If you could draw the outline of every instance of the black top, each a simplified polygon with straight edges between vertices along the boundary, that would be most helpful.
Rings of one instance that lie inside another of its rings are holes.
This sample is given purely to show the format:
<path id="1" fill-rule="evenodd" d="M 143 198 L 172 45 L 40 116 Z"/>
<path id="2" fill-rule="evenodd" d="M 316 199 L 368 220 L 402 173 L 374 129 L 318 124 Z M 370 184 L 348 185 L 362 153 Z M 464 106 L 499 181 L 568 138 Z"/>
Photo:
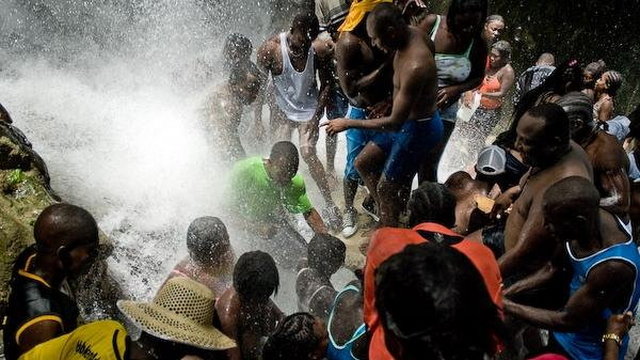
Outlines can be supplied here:
<path id="1" fill-rule="evenodd" d="M 20 354 L 16 338 L 20 334 L 27 328 L 41 321 L 51 320 L 59 322 L 62 328 L 60 335 L 73 331 L 77 326 L 77 320 L 79 313 L 76 303 L 73 299 L 59 290 L 52 288 L 44 279 L 28 271 L 30 264 L 36 252 L 34 247 L 29 247 L 18 256 L 14 265 L 11 280 L 11 292 L 9 298 L 3 334 L 6 360 L 16 360 Z"/>

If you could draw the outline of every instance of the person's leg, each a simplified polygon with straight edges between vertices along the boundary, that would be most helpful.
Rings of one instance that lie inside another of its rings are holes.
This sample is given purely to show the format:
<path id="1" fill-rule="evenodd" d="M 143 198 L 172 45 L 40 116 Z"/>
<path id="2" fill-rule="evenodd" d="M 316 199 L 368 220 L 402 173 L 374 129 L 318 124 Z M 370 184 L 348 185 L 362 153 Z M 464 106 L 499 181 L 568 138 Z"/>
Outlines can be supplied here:
<path id="1" fill-rule="evenodd" d="M 328 135 L 325 137 L 326 157 L 326 161 L 327 165 L 326 170 L 328 176 L 335 176 L 335 158 L 337 150 L 337 135 L 332 136 Z"/>
<path id="2" fill-rule="evenodd" d="M 327 105 L 326 112 L 327 119 L 330 120 L 346 116 L 348 103 L 346 98 L 342 93 L 337 84 L 336 87 L 333 91 L 332 101 Z M 328 134 L 325 138 L 326 154 L 326 165 L 327 163 L 326 171 L 328 175 L 335 177 L 335 158 L 337 150 L 337 135 L 329 136 Z"/>
<path id="3" fill-rule="evenodd" d="M 369 142 L 358 155 L 355 160 L 355 167 L 360 175 L 374 200 L 379 204 L 378 191 L 378 184 L 387 155 L 383 148 L 379 145 L 373 142 Z"/>
<path id="4" fill-rule="evenodd" d="M 335 204 L 332 199 L 330 190 L 325 171 L 323 166 L 317 155 L 316 147 L 319 134 L 319 130 L 315 124 L 311 122 L 298 123 L 298 125 L 300 150 L 303 160 L 307 163 L 312 177 L 316 183 L 324 199 L 327 206 L 333 207 Z"/>

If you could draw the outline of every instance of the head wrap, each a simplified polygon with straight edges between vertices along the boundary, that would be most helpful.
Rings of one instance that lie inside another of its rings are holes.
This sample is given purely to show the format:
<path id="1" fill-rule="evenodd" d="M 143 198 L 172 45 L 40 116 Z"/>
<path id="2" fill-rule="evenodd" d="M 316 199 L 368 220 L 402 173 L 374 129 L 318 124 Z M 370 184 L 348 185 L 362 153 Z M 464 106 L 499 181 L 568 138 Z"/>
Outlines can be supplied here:
<path id="1" fill-rule="evenodd" d="M 346 32 L 351 31 L 357 27 L 364 18 L 366 14 L 374 9 L 378 4 L 385 3 L 391 3 L 393 0 L 353 0 L 350 7 L 349 12 L 347 16 L 342 24 L 337 30 L 341 32 Z"/>

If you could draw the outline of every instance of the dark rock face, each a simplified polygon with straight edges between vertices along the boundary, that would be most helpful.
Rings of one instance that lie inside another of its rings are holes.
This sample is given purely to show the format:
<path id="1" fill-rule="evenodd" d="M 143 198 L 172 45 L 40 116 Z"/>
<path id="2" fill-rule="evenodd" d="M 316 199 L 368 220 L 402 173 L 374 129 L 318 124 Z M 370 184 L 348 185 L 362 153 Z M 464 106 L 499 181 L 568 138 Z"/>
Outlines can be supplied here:
<path id="1" fill-rule="evenodd" d="M 13 125 L 8 112 L 0 104 L 0 318 L 3 318 L 8 296 L 11 271 L 15 257 L 25 248 L 33 243 L 33 225 L 37 217 L 44 208 L 60 200 L 49 185 L 49 176 L 46 165 L 43 160 L 32 148 L 31 144 L 21 131 Z M 101 233 L 101 257 L 85 276 L 72 280 L 71 284 L 76 290 L 76 295 L 85 315 L 96 313 L 106 316 L 116 314 L 114 299 L 120 297 L 121 291 L 108 275 L 108 270 L 104 259 L 109 255 L 111 247 L 109 239 Z"/>

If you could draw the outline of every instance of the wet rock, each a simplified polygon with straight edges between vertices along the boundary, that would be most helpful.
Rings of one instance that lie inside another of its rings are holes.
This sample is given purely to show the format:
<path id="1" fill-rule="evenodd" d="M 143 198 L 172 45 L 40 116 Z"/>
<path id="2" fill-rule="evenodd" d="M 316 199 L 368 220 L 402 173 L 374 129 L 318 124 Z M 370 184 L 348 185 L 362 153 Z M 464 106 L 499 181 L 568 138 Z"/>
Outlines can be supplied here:
<path id="1" fill-rule="evenodd" d="M 44 208 L 61 200 L 49 186 L 49 176 L 46 165 L 40 156 L 32 149 L 31 144 L 20 130 L 14 126 L 7 111 L 0 104 L 0 318 L 3 318 L 8 296 L 12 265 L 16 256 L 24 249 L 33 243 L 33 226 L 37 217 Z M 115 313 L 115 309 L 104 304 L 116 304 L 109 300 L 113 297 L 119 297 L 121 292 L 109 275 L 104 259 L 108 256 L 112 247 L 108 238 L 101 233 L 101 259 L 90 269 L 88 274 L 72 281 L 72 285 L 77 291 L 78 300 L 86 314 L 102 314 L 109 315 Z"/>

